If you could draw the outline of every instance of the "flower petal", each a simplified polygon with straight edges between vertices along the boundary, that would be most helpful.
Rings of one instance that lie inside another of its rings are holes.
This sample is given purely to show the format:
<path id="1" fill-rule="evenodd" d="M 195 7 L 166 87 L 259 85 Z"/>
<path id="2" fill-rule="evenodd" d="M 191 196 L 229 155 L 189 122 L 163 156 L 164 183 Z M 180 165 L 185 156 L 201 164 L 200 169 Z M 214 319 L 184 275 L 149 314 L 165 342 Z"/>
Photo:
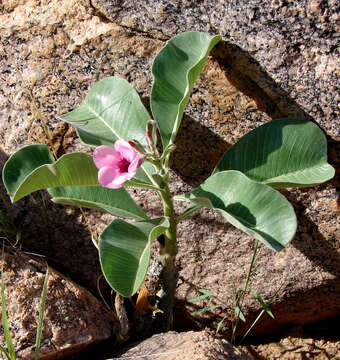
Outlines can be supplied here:
<path id="1" fill-rule="evenodd" d="M 130 180 L 136 173 L 139 167 L 142 163 L 144 159 L 144 157 L 139 156 L 138 152 L 137 154 L 130 164 L 128 168 L 128 172 L 131 177 L 130 176 Z"/>
<path id="2" fill-rule="evenodd" d="M 120 153 L 121 157 L 122 157 L 130 161 L 132 161 L 136 153 L 136 152 L 131 146 L 129 143 L 121 139 L 115 142 L 114 147 L 115 150 Z"/>
<path id="3" fill-rule="evenodd" d="M 130 180 L 133 176 L 134 175 L 130 176 L 129 175 L 128 173 L 122 173 L 122 174 L 114 179 L 111 184 L 112 188 L 117 188 L 122 187 L 124 183 L 128 180 Z"/>
<path id="4" fill-rule="evenodd" d="M 119 153 L 112 147 L 104 145 L 103 145 L 96 148 L 93 154 L 93 159 L 95 164 L 98 169 L 100 169 L 104 167 L 111 167 L 116 168 L 121 158 Z"/>
<path id="5" fill-rule="evenodd" d="M 104 187 L 109 188 L 114 188 L 112 189 L 119 188 L 123 185 L 121 183 L 118 187 L 117 184 L 112 183 L 114 182 L 114 181 L 117 177 L 117 170 L 113 169 L 115 168 L 107 167 L 101 167 L 98 173 L 98 180 L 100 184 Z"/>

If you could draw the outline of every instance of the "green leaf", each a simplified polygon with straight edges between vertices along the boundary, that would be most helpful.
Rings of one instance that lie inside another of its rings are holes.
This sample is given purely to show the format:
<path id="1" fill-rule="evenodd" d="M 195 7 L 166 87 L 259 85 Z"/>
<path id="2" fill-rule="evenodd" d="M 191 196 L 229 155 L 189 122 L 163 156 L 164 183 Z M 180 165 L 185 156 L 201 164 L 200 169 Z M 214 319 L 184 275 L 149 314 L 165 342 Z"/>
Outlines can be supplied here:
<path id="1" fill-rule="evenodd" d="M 147 161 L 145 161 L 138 170 L 134 178 L 129 182 L 133 183 L 134 180 L 136 183 L 141 182 L 141 183 L 145 182 L 149 184 L 153 184 L 152 179 L 152 175 L 154 171 L 154 168 L 152 164 Z"/>
<path id="2" fill-rule="evenodd" d="M 245 316 L 244 315 L 240 308 L 237 305 L 234 309 L 235 313 L 238 318 L 244 322 L 246 322 Z"/>
<path id="3" fill-rule="evenodd" d="M 99 186 L 74 186 L 70 187 L 60 187 L 47 189 L 52 197 L 52 201 L 59 204 L 76 206 L 106 211 L 113 215 L 128 218 L 133 218 L 139 220 L 149 218 L 134 201 L 129 194 L 124 188 L 116 189 L 110 189 Z"/>
<path id="4" fill-rule="evenodd" d="M 137 93 L 127 81 L 118 77 L 108 77 L 96 83 L 90 90 L 80 107 L 66 114 L 60 116 L 60 119 L 75 127 L 80 138 L 84 143 L 93 146 L 104 145 L 108 145 L 112 146 L 116 140 L 121 139 L 127 141 L 135 139 L 146 146 L 146 125 L 150 117 L 147 111 L 143 105 Z M 146 180 L 150 183 L 147 166 L 144 163 L 139 170 L 137 177 L 141 180 Z"/>
<path id="5" fill-rule="evenodd" d="M 310 186 L 324 182 L 332 178 L 335 172 L 334 168 L 327 163 L 327 145 L 325 136 L 318 126 L 309 121 L 298 119 L 286 119 L 274 120 L 261 126 L 250 132 L 243 137 L 225 153 L 214 170 L 214 173 L 227 170 L 238 170 L 247 175 L 250 179 L 267 184 L 275 188 L 296 187 L 301 187 Z"/>
<path id="6" fill-rule="evenodd" d="M 210 296 L 214 296 L 214 294 L 209 290 L 203 289 L 199 289 L 199 293 L 200 292 L 203 294 Z"/>
<path id="7" fill-rule="evenodd" d="M 76 153 L 68 154 L 63 156 L 55 162 L 48 149 L 45 145 L 31 145 L 21 149 L 10 157 L 5 166 L 3 172 L 4 183 L 13 201 L 18 200 L 34 191 L 47 188 L 55 203 L 92 208 L 107 211 L 112 214 L 118 216 L 139 219 L 147 219 L 147 216 L 139 207 L 124 188 L 118 189 L 108 189 L 99 185 L 97 178 L 98 171 L 94 164 L 91 156 L 83 153 Z"/>
<path id="8" fill-rule="evenodd" d="M 274 319 L 275 319 L 275 318 L 269 307 L 257 293 L 254 289 L 251 289 L 252 292 L 257 301 L 261 304 L 262 308 L 265 310 L 268 315 Z"/>
<path id="9" fill-rule="evenodd" d="M 199 290 L 203 295 L 196 297 L 193 298 L 188 300 L 188 302 L 192 303 L 195 302 L 202 300 L 208 297 L 214 296 L 214 295 L 211 291 L 203 289 L 199 289 Z"/>
<path id="10" fill-rule="evenodd" d="M 219 322 L 217 325 L 216 330 L 216 334 L 218 334 L 221 327 L 224 321 L 227 317 L 228 316 L 224 316 Z"/>
<path id="11" fill-rule="evenodd" d="M 60 116 L 60 119 L 75 127 L 79 133 L 80 138 L 88 145 L 113 145 L 116 140 L 121 139 L 128 141 L 134 139 L 145 145 L 146 143 L 146 125 L 150 117 L 147 111 L 143 105 L 137 93 L 127 81 L 118 77 L 108 77 L 96 83 L 90 90 L 80 107 L 66 114 Z"/>
<path id="12" fill-rule="evenodd" d="M 152 68 L 154 79 L 151 95 L 151 107 L 154 118 L 157 121 L 163 144 L 163 151 L 170 144 L 174 142 L 177 132 L 179 128 L 181 119 L 195 81 L 202 70 L 207 58 L 209 51 L 221 40 L 220 36 L 210 36 L 207 34 L 193 31 L 180 34 L 169 40 L 165 46 L 155 58 Z"/>
<path id="13" fill-rule="evenodd" d="M 211 306 L 210 306 L 203 308 L 191 313 L 191 315 L 195 315 L 209 311 L 216 308 L 220 308 L 223 306 L 219 305 L 213 305 Z"/>
<path id="14" fill-rule="evenodd" d="M 152 220 L 130 223 L 120 220 L 113 220 L 100 236 L 99 245 L 99 254 L 102 270 L 105 277 L 112 288 L 121 295 L 126 297 L 131 296 L 136 293 L 144 281 L 147 271 L 150 259 L 150 252 L 151 242 L 165 232 L 169 225 L 167 218 L 157 218 Z"/>
<path id="15" fill-rule="evenodd" d="M 208 297 L 210 297 L 210 295 L 200 295 L 202 296 L 198 296 L 188 300 L 187 301 L 191 303 L 197 302 L 207 298 Z"/>
<path id="16" fill-rule="evenodd" d="M 55 161 L 53 157 L 46 145 L 42 145 L 30 145 L 22 148 L 18 151 L 11 155 L 5 164 L 2 172 L 2 176 L 3 182 L 10 196 L 14 196 L 18 189 L 20 185 L 25 179 L 28 175 L 41 166 L 47 164 L 51 164 Z"/>
<path id="17" fill-rule="evenodd" d="M 274 250 L 278 251 L 284 248 L 294 236 L 297 224 L 295 214 L 293 208 L 286 198 L 277 191 L 266 185 L 250 180 L 243 174 L 237 171 L 224 171 L 211 176 L 200 186 L 191 192 L 182 196 L 182 197 L 189 199 L 194 203 L 214 209 L 236 227 L 259 240 Z"/>
<path id="18" fill-rule="evenodd" d="M 27 195 L 35 191 L 47 188 L 66 186 L 88 186 L 99 185 L 97 178 L 98 171 L 94 164 L 91 156 L 83 153 L 74 153 L 64 155 L 55 162 L 46 146 L 42 145 L 30 145 L 21 149 L 12 155 L 6 163 L 3 170 L 3 181 L 7 190 L 10 195 L 13 202 L 17 201 Z"/>

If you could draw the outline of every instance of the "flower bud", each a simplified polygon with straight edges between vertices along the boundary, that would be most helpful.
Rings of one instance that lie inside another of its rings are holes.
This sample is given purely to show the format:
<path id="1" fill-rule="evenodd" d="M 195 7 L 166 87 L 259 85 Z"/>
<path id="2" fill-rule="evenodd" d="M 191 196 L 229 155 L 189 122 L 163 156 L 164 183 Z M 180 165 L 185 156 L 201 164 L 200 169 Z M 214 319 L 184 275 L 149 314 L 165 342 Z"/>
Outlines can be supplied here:
<path id="1" fill-rule="evenodd" d="M 146 155 L 146 152 L 144 148 L 138 141 L 134 139 L 133 141 L 128 141 L 129 145 L 133 148 L 138 152 L 141 154 Z"/>

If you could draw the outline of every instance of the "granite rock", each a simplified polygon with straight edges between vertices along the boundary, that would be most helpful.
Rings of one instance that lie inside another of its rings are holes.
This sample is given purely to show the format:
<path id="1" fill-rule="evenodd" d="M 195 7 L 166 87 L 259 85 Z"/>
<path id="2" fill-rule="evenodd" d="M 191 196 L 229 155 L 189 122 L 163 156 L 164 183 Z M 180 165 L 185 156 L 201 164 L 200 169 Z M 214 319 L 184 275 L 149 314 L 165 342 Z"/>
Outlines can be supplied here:
<path id="1" fill-rule="evenodd" d="M 130 358 L 147 359 L 151 357 L 161 360 L 213 360 L 226 359 L 230 360 L 237 359 L 244 360 L 251 359 L 246 354 L 234 347 L 224 340 L 217 339 L 203 331 L 199 332 L 192 331 L 183 333 L 178 333 L 172 331 L 165 333 L 157 334 L 126 351 L 115 359 L 126 359 Z"/>
<path id="2" fill-rule="evenodd" d="M 223 41 L 213 52 L 193 91 L 177 139 L 177 150 L 172 158 L 171 189 L 174 194 L 190 190 L 210 174 L 220 155 L 248 131 L 274 118 L 285 116 L 300 116 L 316 121 L 328 136 L 330 163 L 339 167 L 339 142 L 338 99 L 336 94 L 338 73 L 334 65 L 338 60 L 336 4 L 323 2 L 311 7 L 298 2 L 268 1 L 260 4 L 256 1 L 226 2 L 188 1 L 110 2 L 102 0 L 83 1 L 4 2 L 0 23 L 0 72 L 3 84 L 0 90 L 0 133 L 2 145 L 1 163 L 22 145 L 39 142 L 47 143 L 57 155 L 76 150 L 90 151 L 76 139 L 74 131 L 58 121 L 55 116 L 79 106 L 89 89 L 97 80 L 113 75 L 124 77 L 136 88 L 144 103 L 148 102 L 152 80 L 150 69 L 153 58 L 169 37 L 179 32 L 191 29 L 223 34 Z M 252 285 L 266 302 L 283 285 L 272 306 L 276 321 L 265 318 L 257 333 L 270 332 L 287 323 L 303 324 L 340 313 L 339 250 L 340 228 L 338 197 L 339 181 L 337 177 L 327 183 L 311 189 L 282 191 L 294 205 L 298 220 L 298 232 L 291 244 L 283 251 L 277 254 L 263 247 L 257 262 Z M 203 210 L 181 224 L 179 228 L 179 251 L 177 263 L 180 277 L 177 293 L 177 328 L 187 329 L 195 322 L 202 326 L 207 325 L 213 328 L 224 314 L 231 318 L 233 283 L 239 285 L 245 277 L 254 243 L 253 239 L 229 225 L 211 211 Z M 87 213 L 88 223 L 83 222 L 79 211 L 44 203 L 35 195 L 15 204 L 16 221 L 23 229 L 23 244 L 32 251 L 43 253 L 74 279 L 94 290 L 99 271 L 96 251 L 91 249 L 91 238 L 86 233 L 88 224 L 95 231 L 101 231 L 112 217 L 95 212 Z M 187 314 L 205 304 L 189 305 L 186 301 L 196 295 L 198 287 L 212 290 L 226 305 L 226 311 L 219 310 L 192 318 Z M 161 213 L 161 206 L 155 195 L 147 191 L 133 191 L 132 195 L 152 217 Z M 245 302 L 244 311 L 250 322 L 261 308 L 250 296 Z M 221 329 L 227 334 L 230 330 L 230 321 Z M 177 214 L 185 208 L 180 202 L 176 207 Z M 32 242 L 41 233 L 42 243 Z"/>
<path id="3" fill-rule="evenodd" d="M 261 343 L 255 343 L 243 346 L 240 348 L 250 356 L 256 359 L 286 360 L 295 359 L 303 359 L 307 358 L 319 360 L 328 359 L 336 359 L 340 351 L 340 343 L 337 330 L 339 318 L 335 318 L 330 320 L 320 322 L 303 327 L 297 326 L 286 328 L 281 334 L 262 338 Z"/>
<path id="4" fill-rule="evenodd" d="M 92 1 L 96 10 L 115 23 L 150 36 L 167 39 L 183 31 L 196 30 L 223 35 L 223 40 L 234 46 L 233 53 L 246 52 L 253 62 L 257 62 L 261 68 L 275 83 L 274 87 L 265 80 L 261 72 L 248 69 L 245 73 L 272 99 L 277 101 L 277 96 L 284 97 L 288 95 L 304 111 L 313 118 L 325 129 L 332 131 L 334 136 L 339 136 L 339 89 L 338 84 L 340 56 L 338 47 L 340 36 L 340 4 L 335 0 L 322 1 L 318 0 L 307 1 L 291 0 L 287 1 L 277 0 L 249 0 L 216 1 L 206 0 L 195 2 L 187 0 L 181 1 L 152 0 L 147 2 L 125 0 L 117 2 L 118 6 L 111 6 L 112 2 L 108 0 Z"/>
<path id="5" fill-rule="evenodd" d="M 111 316 L 102 304 L 90 293 L 55 271 L 49 267 L 49 274 L 43 329 L 39 359 L 56 359 L 77 354 L 92 345 L 112 337 L 114 332 L 114 324 Z M 4 253 L 4 278 L 7 316 L 15 350 L 18 360 L 29 360 L 34 358 L 35 336 L 40 306 L 41 294 L 45 276 L 46 266 L 18 251 L 12 254 Z M 6 343 L 3 332 L 1 332 L 0 338 L 1 345 Z"/>

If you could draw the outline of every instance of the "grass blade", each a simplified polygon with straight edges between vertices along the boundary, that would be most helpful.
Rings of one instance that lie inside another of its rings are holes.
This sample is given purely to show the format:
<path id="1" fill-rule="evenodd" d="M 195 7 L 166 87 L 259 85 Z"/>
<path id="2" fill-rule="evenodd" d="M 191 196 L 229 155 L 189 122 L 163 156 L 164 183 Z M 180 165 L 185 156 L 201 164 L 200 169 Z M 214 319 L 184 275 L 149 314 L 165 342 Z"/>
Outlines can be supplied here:
<path id="1" fill-rule="evenodd" d="M 199 289 L 199 292 L 203 293 L 202 294 L 210 296 L 214 296 L 214 295 L 211 291 L 203 289 Z"/>
<path id="2" fill-rule="evenodd" d="M 261 317 L 264 314 L 265 310 L 262 310 L 245 334 L 243 336 L 238 345 L 240 346 L 246 337 L 258 321 Z M 283 282 L 281 285 L 275 293 L 271 298 L 269 302 L 270 305 L 274 300 L 278 293 L 281 289 L 283 286 Z"/>
<path id="3" fill-rule="evenodd" d="M 7 347 L 9 356 L 11 360 L 15 360 L 16 358 L 10 332 L 9 329 L 7 319 L 6 306 L 5 302 L 4 283 L 3 265 L 4 261 L 4 244 L 3 246 L 2 253 L 1 274 L 1 301 L 2 319 L 2 323 L 6 340 Z"/>
<path id="4" fill-rule="evenodd" d="M 209 311 L 216 308 L 221 308 L 221 305 L 214 305 L 210 306 L 203 308 L 191 313 L 191 315 L 195 315 L 206 312 L 207 311 Z"/>
<path id="5" fill-rule="evenodd" d="M 197 290 L 203 294 L 203 295 L 198 296 L 188 300 L 188 302 L 192 303 L 195 302 L 202 300 L 208 297 L 214 297 L 214 295 L 211 291 L 203 289 L 201 289 Z"/>
<path id="6" fill-rule="evenodd" d="M 262 310 L 261 310 L 260 314 L 257 317 L 247 331 L 243 336 L 241 340 L 240 341 L 239 345 L 241 345 L 243 341 L 255 325 L 264 313 L 266 311 Z"/>
<path id="7" fill-rule="evenodd" d="M 227 316 L 224 316 L 220 322 L 218 324 L 216 328 L 216 333 L 217 335 L 219 331 L 221 326 L 222 326 L 223 323 Z"/>
<path id="8" fill-rule="evenodd" d="M 240 308 L 237 305 L 234 309 L 236 316 L 244 322 L 246 322 L 245 316 L 244 315 Z"/>
<path id="9" fill-rule="evenodd" d="M 255 290 L 251 289 L 252 292 L 257 301 L 259 302 L 264 310 L 268 315 L 274 319 L 276 319 L 275 318 L 269 307 L 257 293 Z"/>
<path id="10" fill-rule="evenodd" d="M 7 352 L 4 347 L 0 345 L 0 351 L 5 355 L 8 360 L 11 360 Z"/>
<path id="11" fill-rule="evenodd" d="M 212 295 L 204 294 L 206 295 L 202 295 L 188 300 L 188 302 L 192 303 L 195 302 L 202 300 L 211 296 Z"/>
<path id="12" fill-rule="evenodd" d="M 44 313 L 46 301 L 47 288 L 49 273 L 48 268 L 47 268 L 44 282 L 41 297 L 38 325 L 36 335 L 36 340 L 35 349 L 34 360 L 38 360 L 39 354 L 40 345 L 43 326 Z"/>

